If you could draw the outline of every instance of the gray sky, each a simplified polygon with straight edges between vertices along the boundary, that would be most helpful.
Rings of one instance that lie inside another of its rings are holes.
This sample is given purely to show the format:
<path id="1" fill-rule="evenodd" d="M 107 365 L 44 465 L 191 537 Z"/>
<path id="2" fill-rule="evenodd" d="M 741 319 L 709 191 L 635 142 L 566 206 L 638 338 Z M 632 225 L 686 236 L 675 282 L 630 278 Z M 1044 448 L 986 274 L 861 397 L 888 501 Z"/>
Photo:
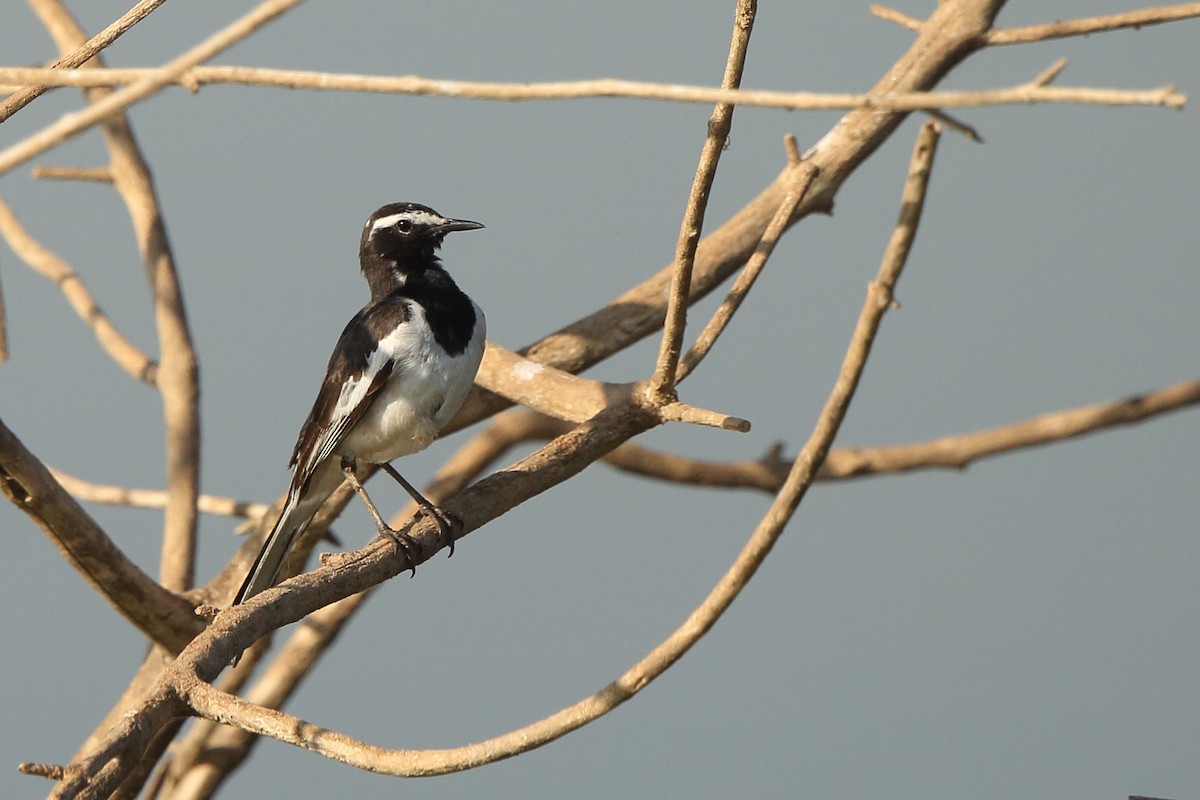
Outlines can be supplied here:
<path id="1" fill-rule="evenodd" d="M 617 712 L 539 751 L 457 776 L 402 782 L 358 772 L 281 744 L 264 742 L 224 795 L 375 797 L 976 797 L 1194 797 L 1200 794 L 1197 719 L 1200 428 L 1194 411 L 945 473 L 925 473 L 817 487 L 743 597 L 683 661 Z M 196 97 L 174 89 L 132 110 L 133 124 L 153 169 L 180 268 L 203 372 L 203 491 L 269 502 L 285 488 L 287 457 L 339 330 L 366 297 L 354 252 L 365 215 L 388 200 L 415 200 L 489 226 L 445 246 L 446 266 L 487 311 L 491 339 L 514 349 L 590 311 L 669 261 L 710 108 L 612 99 L 519 104 L 207 86 Z M 861 445 L 919 441 L 1130 394 L 1197 376 L 1200 135 L 1197 22 L 978 53 L 952 75 L 945 88 L 1006 87 L 1030 79 L 1061 55 L 1071 60 L 1060 84 L 1142 88 L 1177 82 L 1194 100 L 1187 110 L 1024 107 L 961 111 L 987 144 L 944 135 L 917 245 L 839 443 Z M 708 492 L 641 481 L 598 466 L 461 541 L 458 554 L 384 586 L 287 708 L 308 720 L 384 746 L 445 747 L 488 738 L 556 711 L 609 682 L 679 625 L 733 559 L 770 498 L 751 492 Z M 610 77 L 713 85 L 721 78 L 734 4 L 730 3 L 307 3 L 214 63 L 513 81 Z M 781 438 L 794 453 L 824 400 L 892 225 L 917 119 L 913 119 L 842 188 L 833 218 L 809 218 L 790 232 L 728 334 L 683 391 L 683 399 L 753 420 L 747 436 L 683 426 L 651 433 L 645 442 L 697 457 L 752 459 Z M 2 701 L 0 796 L 39 796 L 49 785 L 14 772 L 17 761 L 65 761 L 106 711 L 140 662 L 143 640 L 78 578 L 25 516 L 4 505 L 0 523 L 11 535 L 0 581 Z M 0 248 L 12 361 L 0 367 L 0 414 L 26 445 L 54 466 L 96 481 L 155 487 L 163 482 L 158 396 L 114 369 L 51 285 Z M 868 15 L 866 2 L 762 3 L 743 85 L 752 88 L 854 91 L 869 88 L 907 46 L 912 34 Z M 27 166 L 0 180 L 0 191 L 35 235 L 74 264 L 127 335 L 153 351 L 153 321 L 123 207 L 107 187 L 31 181 Z M 786 131 L 807 148 L 839 114 L 739 109 L 710 205 L 710 221 L 725 220 L 779 171 Z M 167 4 L 108 53 L 113 67 L 165 62 L 251 7 L 227 1 Z M 0 63 L 26 65 L 50 59 L 54 48 L 24 5 L 11 2 L 0 30 Z M 156 572 L 158 513 L 90 508 L 123 549 Z M 1135 8 L 1133 2 L 1013 2 L 1000 23 L 1014 25 Z M 4 147 L 79 106 L 76 93 L 48 95 L 0 127 Z M 228 519 L 203 519 L 199 577 L 206 581 L 238 545 Z M 592 371 L 599 378 L 628 381 L 649 374 L 657 344 L 648 341 Z M 419 485 L 464 438 L 462 433 L 398 464 Z M 36 163 L 99 165 L 99 137 L 90 133 Z M 373 527 L 355 504 L 336 528 L 348 546 L 365 544 Z M 77 12 L 90 31 L 119 16 L 126 3 L 92 0 Z M 374 496 L 385 506 L 403 499 L 381 483 Z"/>

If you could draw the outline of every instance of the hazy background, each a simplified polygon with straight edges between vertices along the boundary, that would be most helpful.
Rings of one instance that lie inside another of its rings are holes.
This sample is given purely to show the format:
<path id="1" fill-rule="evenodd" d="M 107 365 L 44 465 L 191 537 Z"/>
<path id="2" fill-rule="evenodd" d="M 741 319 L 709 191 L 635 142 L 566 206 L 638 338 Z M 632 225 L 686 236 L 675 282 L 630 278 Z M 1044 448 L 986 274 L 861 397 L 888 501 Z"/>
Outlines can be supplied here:
<path id="1" fill-rule="evenodd" d="M 868 479 L 814 489 L 754 582 L 710 634 L 678 665 L 616 713 L 534 753 L 459 775 L 415 781 L 379 778 L 268 740 L 227 786 L 224 797 L 758 797 L 1183 798 L 1200 796 L 1199 418 L 1195 411 L 950 472 Z M 444 253 L 450 271 L 487 311 L 491 339 L 515 349 L 588 312 L 669 262 L 710 107 L 612 99 L 514 104 L 212 86 L 194 96 L 175 88 L 132 110 L 131 119 L 155 176 L 184 286 L 202 370 L 203 491 L 270 502 L 286 487 L 286 461 L 338 332 L 367 296 L 355 262 L 358 231 L 367 214 L 386 201 L 413 200 L 487 224 L 487 231 L 449 238 Z M 991 426 L 1197 377 L 1200 348 L 1197 191 L 1200 186 L 1200 24 L 1188 22 L 980 53 L 952 74 L 944 88 L 984 88 L 1024 83 L 1061 55 L 1071 60 L 1060 84 L 1147 88 L 1175 82 L 1193 99 L 1188 110 L 1020 107 L 959 112 L 987 138 L 982 146 L 947 132 L 938 155 L 922 230 L 839 443 L 894 444 Z M 384 746 L 447 747 L 491 737 L 544 716 L 605 685 L 674 629 L 726 569 L 770 499 L 763 493 L 695 490 L 632 479 L 600 465 L 461 541 L 457 555 L 383 587 L 287 708 L 306 719 Z M 527 81 L 611 77 L 715 85 L 720 79 L 732 26 L 732 1 L 680 3 L 307 3 L 213 63 L 452 78 Z M 678 425 L 643 440 L 681 453 L 731 459 L 756 457 L 781 438 L 794 453 L 823 402 L 891 228 L 918 118 L 914 117 L 839 192 L 835 217 L 807 219 L 787 236 L 732 328 L 683 391 L 685 400 L 753 420 L 748 436 Z M 14 772 L 19 760 L 65 762 L 127 684 L 143 653 L 143 639 L 87 587 L 25 516 L 3 505 L 0 796 L 39 797 L 51 785 Z M 0 415 L 49 464 L 94 481 L 162 487 L 160 399 L 110 363 L 52 285 L 0 248 L 12 360 L 0 368 Z M 749 88 L 863 91 L 908 47 L 912 33 L 869 16 L 866 2 L 761 3 L 743 84 Z M 154 353 L 151 310 L 124 208 L 110 187 L 31 181 L 28 165 L 0 180 L 0 190 L 36 237 L 72 262 L 126 335 Z M 841 115 L 739 108 L 709 209 L 713 226 L 758 192 L 780 169 L 788 130 L 807 148 Z M 159 65 L 251 8 L 252 2 L 168 3 L 105 54 L 112 66 Z M 2 0 L 0 63 L 32 66 L 52 57 L 55 48 L 24 4 Z M 90 508 L 119 544 L 156 574 L 160 513 Z M 1136 8 L 1137 2 L 1012 2 L 999 21 L 1012 26 Z M 78 92 L 59 90 L 0 126 L 4 146 L 80 106 Z M 199 578 L 206 581 L 238 545 L 230 519 L 203 519 Z M 649 374 L 657 343 L 648 341 L 592 372 L 625 381 Z M 104 150 L 94 132 L 37 160 L 48 165 L 101 165 Z M 462 433 L 399 465 L 419 485 L 464 438 Z M 120 16 L 129 0 L 73 3 L 89 32 Z M 366 543 L 374 529 L 357 503 L 336 528 L 349 547 Z M 386 481 L 374 493 L 385 508 L 404 500 Z M 908 1 L 901 10 L 925 16 L 935 4 Z"/>

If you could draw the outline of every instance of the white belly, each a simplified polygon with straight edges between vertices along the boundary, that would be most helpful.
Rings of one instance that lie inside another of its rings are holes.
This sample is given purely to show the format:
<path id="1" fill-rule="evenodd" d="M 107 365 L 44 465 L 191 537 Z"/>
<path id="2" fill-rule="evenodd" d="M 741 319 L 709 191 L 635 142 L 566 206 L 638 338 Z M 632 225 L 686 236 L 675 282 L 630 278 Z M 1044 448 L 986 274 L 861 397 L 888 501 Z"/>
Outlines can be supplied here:
<path id="1" fill-rule="evenodd" d="M 389 382 L 373 400 L 369 409 L 335 449 L 339 455 L 348 455 L 366 463 L 381 463 L 425 449 L 460 408 L 472 384 L 483 354 L 485 338 L 485 326 L 482 311 L 476 306 L 477 325 L 473 336 L 465 352 L 452 357 L 438 344 L 425 324 L 424 313 L 419 305 L 411 304 L 411 323 L 380 342 L 380 346 L 369 360 L 366 375 L 371 375 L 388 360 L 395 361 Z"/>

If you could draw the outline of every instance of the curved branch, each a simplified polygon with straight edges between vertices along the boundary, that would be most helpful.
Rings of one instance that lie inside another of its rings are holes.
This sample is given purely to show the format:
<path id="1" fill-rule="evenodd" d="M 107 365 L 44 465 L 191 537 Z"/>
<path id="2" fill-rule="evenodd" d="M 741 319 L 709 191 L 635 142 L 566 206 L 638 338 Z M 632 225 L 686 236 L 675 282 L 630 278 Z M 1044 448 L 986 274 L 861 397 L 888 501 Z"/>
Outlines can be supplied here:
<path id="1" fill-rule="evenodd" d="M 883 314 L 892 304 L 892 292 L 904 264 L 919 217 L 937 138 L 936 125 L 926 125 L 919 136 L 905 190 L 901 218 L 875 281 L 870 285 L 867 298 L 835 385 L 810 438 L 793 465 L 784 486 L 736 560 L 707 598 L 671 636 L 614 682 L 597 693 L 538 722 L 486 741 L 448 750 L 401 750 L 378 747 L 312 724 L 290 714 L 258 706 L 199 682 L 189 683 L 185 694 L 188 704 L 204 717 L 289 743 L 372 772 L 402 776 L 429 776 L 475 767 L 534 749 L 577 729 L 625 702 L 684 655 L 714 624 L 750 580 L 782 532 L 811 483 L 840 426 L 858 384 Z"/>
<path id="2" fill-rule="evenodd" d="M 176 654 L 203 628 L 203 623 L 194 615 L 192 604 L 160 586 L 130 561 L 86 512 L 53 478 L 39 459 L 25 448 L 18 438 L 0 420 L 0 488 L 13 504 L 33 520 L 85 578 L 110 604 L 151 639 Z"/>
<path id="3" fill-rule="evenodd" d="M 129 341 L 115 326 L 99 305 L 90 291 L 69 263 L 43 246 L 31 236 L 4 200 L 0 197 L 0 232 L 14 252 L 34 270 L 56 284 L 76 313 L 90 328 L 98 343 L 120 368 L 135 379 L 153 385 L 157 375 L 158 364 Z"/>

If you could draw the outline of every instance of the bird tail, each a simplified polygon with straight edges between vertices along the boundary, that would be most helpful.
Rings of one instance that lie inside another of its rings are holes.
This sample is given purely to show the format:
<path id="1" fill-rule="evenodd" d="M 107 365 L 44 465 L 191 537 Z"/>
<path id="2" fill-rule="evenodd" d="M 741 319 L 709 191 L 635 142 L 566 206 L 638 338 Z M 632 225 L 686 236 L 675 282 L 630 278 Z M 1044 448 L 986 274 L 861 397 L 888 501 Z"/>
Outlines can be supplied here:
<path id="1" fill-rule="evenodd" d="M 315 514 L 316 508 L 312 503 L 300 503 L 294 493 L 289 493 L 285 506 L 272 529 L 234 600 L 234 605 L 240 604 L 252 597 L 274 586 L 291 545 L 306 528 Z"/>

